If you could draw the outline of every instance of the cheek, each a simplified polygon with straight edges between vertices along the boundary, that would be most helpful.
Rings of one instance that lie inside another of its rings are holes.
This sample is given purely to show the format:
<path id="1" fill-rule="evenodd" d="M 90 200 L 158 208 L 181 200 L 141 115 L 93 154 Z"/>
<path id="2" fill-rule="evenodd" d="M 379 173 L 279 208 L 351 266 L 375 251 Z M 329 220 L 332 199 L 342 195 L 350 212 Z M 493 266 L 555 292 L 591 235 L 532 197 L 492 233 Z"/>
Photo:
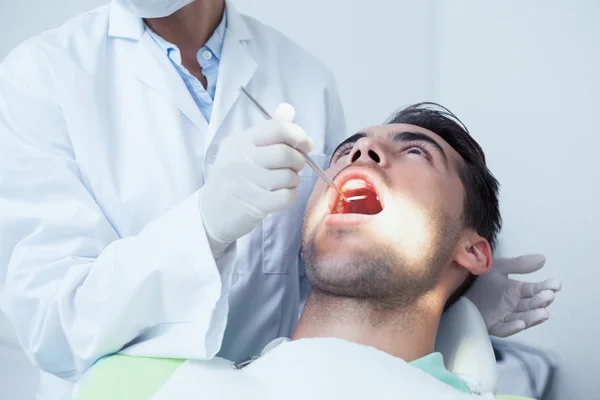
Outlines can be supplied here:
<path id="1" fill-rule="evenodd" d="M 417 259 L 421 257 L 424 250 L 436 241 L 436 235 L 439 230 L 438 218 L 430 211 L 432 210 L 408 196 L 396 196 L 391 207 L 388 207 L 384 218 L 378 220 L 379 224 L 378 230 L 382 237 L 387 237 L 396 244 L 409 259 Z"/>
<path id="2" fill-rule="evenodd" d="M 327 198 L 325 195 L 328 189 L 328 185 L 323 179 L 319 178 L 316 183 L 312 193 L 307 203 L 304 216 L 303 234 L 304 236 L 312 234 L 318 224 L 324 217 L 328 210 L 328 205 Z M 345 165 L 342 160 L 338 160 L 325 171 L 328 176 L 332 178 L 343 169 Z M 308 238 L 304 237 L 303 240 Z"/>
<path id="3" fill-rule="evenodd" d="M 386 220 L 382 220 L 377 228 L 379 239 L 384 243 L 389 244 L 399 258 L 405 261 L 406 265 L 419 269 L 431 265 L 445 247 L 445 238 L 443 234 L 445 230 L 443 219 L 417 207 L 405 205 L 402 209 L 397 209 L 394 215 L 386 216 Z"/>
<path id="4" fill-rule="evenodd" d="M 319 178 L 316 183 L 307 205 L 307 211 L 311 210 L 316 202 L 323 199 L 323 197 L 328 187 L 327 183 L 323 179 Z M 337 162 L 332 165 L 325 171 L 328 176 L 332 179 L 342 168 L 343 170 L 344 164 L 339 159 Z"/>
<path id="5" fill-rule="evenodd" d="M 316 183 L 307 203 L 304 218 L 304 228 L 311 232 L 318 220 L 327 210 L 327 200 L 325 196 L 328 186 L 326 182 L 323 179 L 319 178 Z M 337 168 L 333 167 L 325 171 L 329 177 L 333 177 L 342 167 Z"/>
<path id="6" fill-rule="evenodd" d="M 309 199 L 307 203 L 306 213 L 309 213 L 319 201 L 322 201 L 327 188 L 327 184 L 323 180 L 319 178 L 317 181 Z"/>
<path id="7" fill-rule="evenodd" d="M 454 191 L 449 190 L 447 182 L 435 171 L 428 171 L 421 168 L 413 168 L 398 172 L 394 185 L 394 194 L 386 202 L 385 218 L 378 220 L 378 230 L 383 237 L 388 237 L 401 252 L 403 256 L 410 262 L 418 263 L 422 260 L 432 257 L 443 242 L 446 225 L 446 215 L 453 215 L 456 201 Z"/>
<path id="8" fill-rule="evenodd" d="M 421 209 L 427 210 L 433 212 L 438 210 L 444 206 L 448 196 L 447 185 L 440 173 L 428 166 L 416 165 L 410 165 L 395 172 L 393 180 L 394 191 L 399 195 L 411 200 L 415 205 L 419 205 Z"/>

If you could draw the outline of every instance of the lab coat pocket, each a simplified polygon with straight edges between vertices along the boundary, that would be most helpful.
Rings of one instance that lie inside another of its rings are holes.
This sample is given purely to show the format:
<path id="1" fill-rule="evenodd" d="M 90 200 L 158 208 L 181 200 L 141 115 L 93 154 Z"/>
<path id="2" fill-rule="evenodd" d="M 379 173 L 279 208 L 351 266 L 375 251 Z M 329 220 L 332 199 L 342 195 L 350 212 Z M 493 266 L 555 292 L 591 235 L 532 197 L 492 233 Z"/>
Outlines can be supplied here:
<path id="1" fill-rule="evenodd" d="M 289 209 L 270 215 L 263 220 L 262 256 L 263 262 L 263 273 L 268 274 L 287 274 L 298 269 L 298 255 L 300 251 L 302 226 L 305 207 L 319 176 L 307 165 L 300 173 L 301 181 L 297 191 L 297 199 L 294 205 Z M 321 153 L 309 154 L 317 164 L 324 166 L 326 155 Z"/>

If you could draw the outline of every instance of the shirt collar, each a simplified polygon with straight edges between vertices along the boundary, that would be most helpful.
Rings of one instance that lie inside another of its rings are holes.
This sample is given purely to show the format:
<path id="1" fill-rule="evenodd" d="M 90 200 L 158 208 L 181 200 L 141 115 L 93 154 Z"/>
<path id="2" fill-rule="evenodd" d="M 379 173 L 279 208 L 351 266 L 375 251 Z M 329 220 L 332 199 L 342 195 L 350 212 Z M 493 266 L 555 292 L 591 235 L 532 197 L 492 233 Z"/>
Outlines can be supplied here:
<path id="1" fill-rule="evenodd" d="M 218 59 L 220 59 L 225 35 L 227 24 L 227 10 L 226 8 L 221 21 L 207 42 L 204 47 L 208 48 Z M 170 53 L 175 52 L 179 55 L 179 50 L 176 45 L 169 42 L 153 31 L 148 25 L 144 24 L 145 28 L 162 50 L 169 56 Z M 180 56 L 178 56 L 179 60 Z"/>
<path id="2" fill-rule="evenodd" d="M 225 9 L 222 20 L 218 26 L 215 30 L 212 36 L 210 37 L 205 46 L 209 48 L 212 53 L 218 58 L 220 59 L 223 46 L 224 40 L 227 24 L 227 9 Z"/>

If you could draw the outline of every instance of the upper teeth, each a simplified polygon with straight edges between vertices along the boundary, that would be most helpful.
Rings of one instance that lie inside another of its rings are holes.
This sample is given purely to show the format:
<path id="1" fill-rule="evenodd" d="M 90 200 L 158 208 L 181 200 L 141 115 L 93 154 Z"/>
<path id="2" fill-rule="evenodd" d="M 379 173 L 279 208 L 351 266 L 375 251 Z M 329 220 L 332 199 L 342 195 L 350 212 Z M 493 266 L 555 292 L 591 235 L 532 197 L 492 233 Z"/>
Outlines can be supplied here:
<path id="1" fill-rule="evenodd" d="M 360 195 L 362 196 L 357 196 L 347 197 L 348 201 L 354 201 L 366 199 L 368 197 L 365 195 Z"/>
<path id="2" fill-rule="evenodd" d="M 351 179 L 344 183 L 344 184 L 341 188 L 342 191 L 351 190 L 353 190 L 365 188 L 369 186 L 367 182 L 361 179 Z"/>

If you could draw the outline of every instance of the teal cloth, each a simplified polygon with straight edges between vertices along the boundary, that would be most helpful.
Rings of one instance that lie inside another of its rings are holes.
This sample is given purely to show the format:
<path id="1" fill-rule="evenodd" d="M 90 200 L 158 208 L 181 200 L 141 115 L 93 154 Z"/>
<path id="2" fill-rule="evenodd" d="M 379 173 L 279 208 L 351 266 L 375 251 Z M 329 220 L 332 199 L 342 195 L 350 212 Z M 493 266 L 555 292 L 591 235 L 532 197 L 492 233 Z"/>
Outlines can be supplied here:
<path id="1" fill-rule="evenodd" d="M 433 353 L 411 362 L 409 364 L 423 371 L 441 381 L 449 385 L 462 392 L 471 394 L 472 392 L 466 383 L 458 377 L 446 369 L 444 363 L 442 353 L 435 352 L 437 353 Z"/>

